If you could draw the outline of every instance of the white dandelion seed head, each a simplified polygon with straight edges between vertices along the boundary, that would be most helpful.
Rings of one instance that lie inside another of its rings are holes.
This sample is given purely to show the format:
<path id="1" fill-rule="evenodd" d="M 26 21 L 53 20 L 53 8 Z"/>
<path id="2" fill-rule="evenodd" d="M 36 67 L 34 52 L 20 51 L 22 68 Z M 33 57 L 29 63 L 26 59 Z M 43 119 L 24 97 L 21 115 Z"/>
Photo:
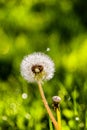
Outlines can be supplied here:
<path id="1" fill-rule="evenodd" d="M 21 64 L 21 75 L 29 82 L 34 82 L 39 80 L 43 81 L 41 80 L 49 80 L 53 77 L 55 69 L 54 68 L 54 64 L 52 60 L 48 56 L 43 53 L 37 52 L 38 53 L 34 53 L 29 55 L 25 57 L 24 58 Z"/>

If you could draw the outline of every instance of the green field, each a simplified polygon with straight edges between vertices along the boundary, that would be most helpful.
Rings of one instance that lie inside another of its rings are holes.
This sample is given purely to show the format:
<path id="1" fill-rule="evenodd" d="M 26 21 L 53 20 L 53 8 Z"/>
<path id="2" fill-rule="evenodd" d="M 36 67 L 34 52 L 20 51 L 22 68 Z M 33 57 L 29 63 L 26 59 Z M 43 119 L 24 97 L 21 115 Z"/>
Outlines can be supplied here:
<path id="1" fill-rule="evenodd" d="M 49 118 L 41 99 L 38 88 L 36 83 L 29 83 L 21 76 L 20 71 L 20 65 L 23 57 L 34 52 L 42 52 L 46 54 L 51 57 L 55 64 L 55 73 L 53 78 L 49 81 L 44 82 L 43 87 L 48 103 L 56 119 L 56 114 L 52 107 L 52 96 L 57 95 L 61 97 L 61 104 L 60 106 L 62 122 L 62 130 L 87 130 L 87 1 L 85 0 L 82 1 L 78 0 L 17 0 L 0 0 L 0 130 L 49 130 L 53 129 L 49 122 Z"/>

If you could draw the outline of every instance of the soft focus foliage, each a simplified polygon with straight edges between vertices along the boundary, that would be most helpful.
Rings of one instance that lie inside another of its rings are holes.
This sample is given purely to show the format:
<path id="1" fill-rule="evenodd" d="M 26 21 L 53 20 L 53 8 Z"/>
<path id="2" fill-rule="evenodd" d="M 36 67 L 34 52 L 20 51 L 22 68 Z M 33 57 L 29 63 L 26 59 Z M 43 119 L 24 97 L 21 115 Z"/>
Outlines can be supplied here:
<path id="1" fill-rule="evenodd" d="M 87 130 L 87 1 L 85 0 L 82 1 L 78 0 L 60 0 L 62 1 L 54 0 L 9 0 L 0 0 L 0 130 L 49 130 L 49 119 L 46 111 L 44 108 L 42 101 L 38 92 L 37 84 L 29 84 L 21 77 L 20 72 L 20 64 L 24 56 L 31 53 L 39 51 L 45 53 L 51 57 L 54 61 L 56 70 L 55 75 L 53 79 L 43 84 L 43 88 L 48 101 L 49 105 L 52 106 L 52 96 L 58 95 L 62 98 L 61 105 L 62 130 Z M 54 114 L 56 113 L 52 110 Z"/>

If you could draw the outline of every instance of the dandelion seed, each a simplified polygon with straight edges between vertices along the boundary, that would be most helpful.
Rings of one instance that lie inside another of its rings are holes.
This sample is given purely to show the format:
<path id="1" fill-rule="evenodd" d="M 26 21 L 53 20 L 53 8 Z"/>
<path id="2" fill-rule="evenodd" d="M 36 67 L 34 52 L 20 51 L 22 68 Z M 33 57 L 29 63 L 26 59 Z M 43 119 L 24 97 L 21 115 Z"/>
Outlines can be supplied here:
<path id="1" fill-rule="evenodd" d="M 23 99 L 27 99 L 28 95 L 25 93 L 23 93 L 22 96 Z"/>
<path id="2" fill-rule="evenodd" d="M 24 78 L 29 82 L 32 82 L 45 80 L 49 80 L 53 77 L 55 69 L 54 71 L 54 64 L 52 60 L 46 55 L 42 53 L 38 52 L 36 53 L 34 53 L 25 57 L 24 58 L 21 64 L 21 73 Z"/>
<path id="3" fill-rule="evenodd" d="M 47 48 L 46 51 L 50 51 L 50 48 Z"/>
<path id="4" fill-rule="evenodd" d="M 79 117 L 75 117 L 75 120 L 78 121 L 79 121 Z"/>

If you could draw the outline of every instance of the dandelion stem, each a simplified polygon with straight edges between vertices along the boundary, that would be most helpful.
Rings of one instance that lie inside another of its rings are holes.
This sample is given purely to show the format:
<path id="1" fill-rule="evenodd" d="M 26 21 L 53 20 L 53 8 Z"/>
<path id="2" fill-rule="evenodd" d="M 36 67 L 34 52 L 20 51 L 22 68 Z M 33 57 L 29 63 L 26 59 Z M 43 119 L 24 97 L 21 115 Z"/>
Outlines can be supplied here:
<path id="1" fill-rule="evenodd" d="M 58 108 L 56 108 L 57 118 L 58 122 L 58 126 L 59 130 L 62 130 L 61 124 L 61 120 L 60 109 Z"/>
<path id="2" fill-rule="evenodd" d="M 57 122 L 54 117 L 51 111 L 47 101 L 44 94 L 42 87 L 41 82 L 38 82 L 38 85 L 41 97 L 42 97 L 42 100 L 47 111 L 49 115 L 49 116 L 53 123 L 56 130 L 58 130 L 58 126 Z"/>

